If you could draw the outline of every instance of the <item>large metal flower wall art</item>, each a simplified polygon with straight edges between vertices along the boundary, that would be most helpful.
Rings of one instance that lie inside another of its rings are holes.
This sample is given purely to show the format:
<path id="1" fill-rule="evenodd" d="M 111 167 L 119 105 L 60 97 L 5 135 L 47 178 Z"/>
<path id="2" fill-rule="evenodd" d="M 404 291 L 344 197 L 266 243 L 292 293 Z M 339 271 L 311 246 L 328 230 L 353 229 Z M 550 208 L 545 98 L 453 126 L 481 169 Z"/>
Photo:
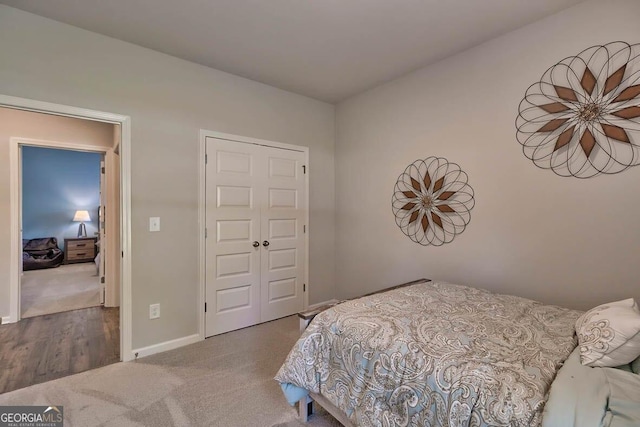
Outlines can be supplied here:
<path id="1" fill-rule="evenodd" d="M 574 56 L 566 58 L 546 71 L 540 81 L 530 86 L 519 106 L 519 114 L 516 120 L 517 138 L 523 148 L 523 153 L 539 167 L 553 170 L 557 175 L 586 178 L 601 174 L 615 174 L 640 163 L 640 45 L 621 42 L 615 42 L 604 45 L 591 47 Z"/>
<path id="2" fill-rule="evenodd" d="M 468 183 L 468 176 L 457 164 L 448 162 L 445 158 L 430 157 L 423 160 L 418 160 L 408 166 L 398 178 L 392 200 L 392 208 L 397 224 L 405 235 L 413 241 L 422 245 L 431 245 L 438 246 L 452 241 L 455 236 L 463 232 L 470 220 L 470 212 L 475 203 L 473 190 Z"/>

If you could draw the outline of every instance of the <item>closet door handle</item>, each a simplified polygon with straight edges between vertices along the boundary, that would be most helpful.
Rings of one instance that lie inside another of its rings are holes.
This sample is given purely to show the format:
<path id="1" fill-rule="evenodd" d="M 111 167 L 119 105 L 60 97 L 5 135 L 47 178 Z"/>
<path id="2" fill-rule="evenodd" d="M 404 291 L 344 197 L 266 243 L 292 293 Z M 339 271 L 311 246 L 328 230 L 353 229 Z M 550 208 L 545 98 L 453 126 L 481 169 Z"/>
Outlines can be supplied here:
<path id="1" fill-rule="evenodd" d="M 265 240 L 264 242 L 263 240 L 263 245 L 264 247 L 268 247 L 270 245 L 269 241 Z"/>
<path id="2" fill-rule="evenodd" d="M 253 245 L 254 248 L 256 248 L 260 246 L 260 243 L 258 241 L 254 241 L 252 245 Z"/>

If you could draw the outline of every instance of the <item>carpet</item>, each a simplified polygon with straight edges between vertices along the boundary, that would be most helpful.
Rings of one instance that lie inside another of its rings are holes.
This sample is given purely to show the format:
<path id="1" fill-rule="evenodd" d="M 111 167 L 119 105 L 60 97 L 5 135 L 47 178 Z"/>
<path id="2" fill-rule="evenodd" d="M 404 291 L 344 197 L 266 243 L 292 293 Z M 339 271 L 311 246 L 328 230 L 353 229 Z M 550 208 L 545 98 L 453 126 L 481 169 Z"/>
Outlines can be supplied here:
<path id="1" fill-rule="evenodd" d="M 21 317 L 25 318 L 85 308 L 100 305 L 100 285 L 95 263 L 85 263 L 62 265 L 56 268 L 39 270 L 25 271 L 21 279 Z"/>
<path id="2" fill-rule="evenodd" d="M 253 426 L 296 427 L 305 426 L 297 418 L 297 409 L 288 405 L 274 376 L 299 335 L 299 325 L 296 315 L 217 336 L 188 346 L 125 363 L 119 363 L 0 395 L 0 405 L 63 405 L 65 427 L 94 426 L 217 426 L 232 427 Z M 326 412 L 319 410 L 305 425 L 327 427 L 339 427 L 339 423 Z"/>

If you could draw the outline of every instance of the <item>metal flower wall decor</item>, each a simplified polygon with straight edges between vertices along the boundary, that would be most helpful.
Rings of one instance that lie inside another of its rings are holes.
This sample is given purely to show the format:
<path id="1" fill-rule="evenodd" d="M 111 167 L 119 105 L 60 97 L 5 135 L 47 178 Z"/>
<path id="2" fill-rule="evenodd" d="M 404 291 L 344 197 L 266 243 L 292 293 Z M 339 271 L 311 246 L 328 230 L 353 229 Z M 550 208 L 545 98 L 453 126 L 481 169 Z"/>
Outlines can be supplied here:
<path id="1" fill-rule="evenodd" d="M 448 162 L 445 158 L 430 157 L 423 160 L 418 160 L 408 166 L 398 178 L 392 200 L 392 208 L 397 224 L 405 235 L 413 241 L 422 245 L 431 245 L 438 246 L 452 241 L 455 236 L 463 232 L 466 226 L 470 221 L 470 212 L 475 203 L 473 190 L 468 183 L 468 176 L 457 164 Z"/>
<path id="2" fill-rule="evenodd" d="M 591 47 L 574 56 L 566 58 L 550 68 L 544 73 L 540 81 L 530 86 L 519 106 L 519 114 L 516 120 L 517 138 L 523 148 L 523 153 L 539 167 L 553 170 L 557 175 L 586 178 L 601 174 L 615 174 L 640 163 L 640 44 L 631 45 L 624 42 L 615 42 L 604 45 Z"/>

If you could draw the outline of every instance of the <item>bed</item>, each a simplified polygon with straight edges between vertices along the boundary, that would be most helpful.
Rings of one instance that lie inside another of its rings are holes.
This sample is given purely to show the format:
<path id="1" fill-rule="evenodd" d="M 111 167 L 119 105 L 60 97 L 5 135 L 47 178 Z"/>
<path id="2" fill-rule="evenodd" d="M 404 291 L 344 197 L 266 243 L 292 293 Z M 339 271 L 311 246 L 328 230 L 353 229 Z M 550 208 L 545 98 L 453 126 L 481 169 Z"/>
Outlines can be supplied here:
<path id="1" fill-rule="evenodd" d="M 602 426 L 640 426 L 640 413 L 633 413 L 633 408 L 640 408 L 640 375 L 620 369 L 610 369 L 612 378 L 622 375 L 622 392 L 616 392 L 623 410 L 614 416 L 607 408 L 613 393 L 598 386 L 611 380 L 596 368 L 597 375 L 586 375 L 582 369 L 595 370 L 575 362 L 577 349 L 575 323 L 583 312 L 544 304 L 515 296 L 501 295 L 459 285 L 422 279 L 409 285 L 341 303 L 319 313 L 305 330 L 275 377 L 280 384 L 289 403 L 299 402 L 303 416 L 311 399 L 317 401 L 344 425 L 373 426 Z M 586 383 L 575 383 L 575 372 L 581 372 L 580 378 L 594 377 L 590 387 L 599 389 L 592 397 L 604 405 L 604 416 L 590 424 L 578 423 L 566 424 L 584 399 L 569 399 L 568 394 L 584 392 Z M 565 379 L 560 386 L 554 382 L 556 377 Z"/>

